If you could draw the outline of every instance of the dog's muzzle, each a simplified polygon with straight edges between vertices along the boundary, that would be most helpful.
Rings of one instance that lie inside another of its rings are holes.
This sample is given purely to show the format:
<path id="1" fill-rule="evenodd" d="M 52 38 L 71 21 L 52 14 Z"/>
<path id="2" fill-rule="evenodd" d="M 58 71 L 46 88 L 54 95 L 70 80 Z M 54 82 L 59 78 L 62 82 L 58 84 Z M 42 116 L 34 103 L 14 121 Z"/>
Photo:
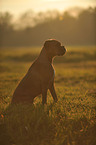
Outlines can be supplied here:
<path id="1" fill-rule="evenodd" d="M 61 56 L 65 54 L 66 52 L 66 50 L 64 46 L 61 46 L 60 52 L 59 56 L 60 54 Z"/>

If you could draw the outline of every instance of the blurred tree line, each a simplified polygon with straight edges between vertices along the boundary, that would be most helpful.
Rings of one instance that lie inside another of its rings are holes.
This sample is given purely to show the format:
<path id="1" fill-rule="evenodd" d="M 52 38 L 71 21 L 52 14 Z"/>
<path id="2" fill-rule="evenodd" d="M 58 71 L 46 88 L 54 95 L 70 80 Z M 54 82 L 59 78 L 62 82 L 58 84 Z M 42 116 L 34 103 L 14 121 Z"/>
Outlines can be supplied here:
<path id="1" fill-rule="evenodd" d="M 90 8 L 82 10 L 78 15 L 77 17 L 72 15 L 71 14 L 69 11 L 67 11 L 61 14 L 57 11 L 54 11 L 40 12 L 37 14 L 36 15 L 33 11 L 29 11 L 23 14 L 19 17 L 18 21 L 13 22 L 13 18 L 14 18 L 10 13 L 6 12 L 7 13 L 1 13 L 0 11 L 0 47 L 6 47 L 31 46 L 37 46 L 42 45 L 42 44 L 46 39 L 53 38 L 57 39 L 64 43 L 66 45 L 96 45 L 96 8 L 91 8 L 90 6 Z"/>

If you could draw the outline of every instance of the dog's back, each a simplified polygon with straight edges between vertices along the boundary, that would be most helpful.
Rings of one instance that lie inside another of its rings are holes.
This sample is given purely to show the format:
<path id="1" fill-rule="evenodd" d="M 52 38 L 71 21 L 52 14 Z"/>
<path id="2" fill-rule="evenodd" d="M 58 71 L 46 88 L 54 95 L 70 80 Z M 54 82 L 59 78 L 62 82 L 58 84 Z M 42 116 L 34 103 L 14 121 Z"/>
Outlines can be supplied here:
<path id="1" fill-rule="evenodd" d="M 38 68 L 38 65 L 35 61 L 33 64 L 29 69 L 27 73 L 21 81 L 14 92 L 13 96 L 12 103 L 27 102 L 31 102 L 30 103 L 33 101 L 34 97 L 40 94 L 41 92 L 40 78 L 38 74 L 38 71 L 35 69 Z"/>

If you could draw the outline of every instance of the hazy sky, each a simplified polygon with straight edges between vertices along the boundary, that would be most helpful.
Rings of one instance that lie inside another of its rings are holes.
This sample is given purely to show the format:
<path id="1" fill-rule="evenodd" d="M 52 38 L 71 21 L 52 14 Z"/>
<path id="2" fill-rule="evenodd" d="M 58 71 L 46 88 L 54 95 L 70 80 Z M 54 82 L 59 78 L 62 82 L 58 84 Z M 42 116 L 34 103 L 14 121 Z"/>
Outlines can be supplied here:
<path id="1" fill-rule="evenodd" d="M 37 12 L 38 11 L 42 11 L 51 10 L 49 9 L 53 10 L 56 9 L 62 11 L 63 11 L 68 8 L 77 6 L 84 7 L 92 6 L 96 6 L 96 0 L 0 0 L 0 11 L 8 11 L 14 14 L 18 14 L 26 11 L 32 9 L 32 10 Z"/>

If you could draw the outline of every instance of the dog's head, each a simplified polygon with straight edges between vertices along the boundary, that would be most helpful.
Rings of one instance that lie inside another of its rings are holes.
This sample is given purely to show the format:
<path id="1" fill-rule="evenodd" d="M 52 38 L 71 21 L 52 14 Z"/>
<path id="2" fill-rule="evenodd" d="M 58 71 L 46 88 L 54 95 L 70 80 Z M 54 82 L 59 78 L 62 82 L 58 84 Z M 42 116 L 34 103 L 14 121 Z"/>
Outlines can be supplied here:
<path id="1" fill-rule="evenodd" d="M 65 54 L 66 50 L 64 46 L 62 46 L 60 42 L 54 39 L 50 39 L 46 41 L 45 40 L 44 47 L 49 55 L 54 56 L 61 56 Z"/>

